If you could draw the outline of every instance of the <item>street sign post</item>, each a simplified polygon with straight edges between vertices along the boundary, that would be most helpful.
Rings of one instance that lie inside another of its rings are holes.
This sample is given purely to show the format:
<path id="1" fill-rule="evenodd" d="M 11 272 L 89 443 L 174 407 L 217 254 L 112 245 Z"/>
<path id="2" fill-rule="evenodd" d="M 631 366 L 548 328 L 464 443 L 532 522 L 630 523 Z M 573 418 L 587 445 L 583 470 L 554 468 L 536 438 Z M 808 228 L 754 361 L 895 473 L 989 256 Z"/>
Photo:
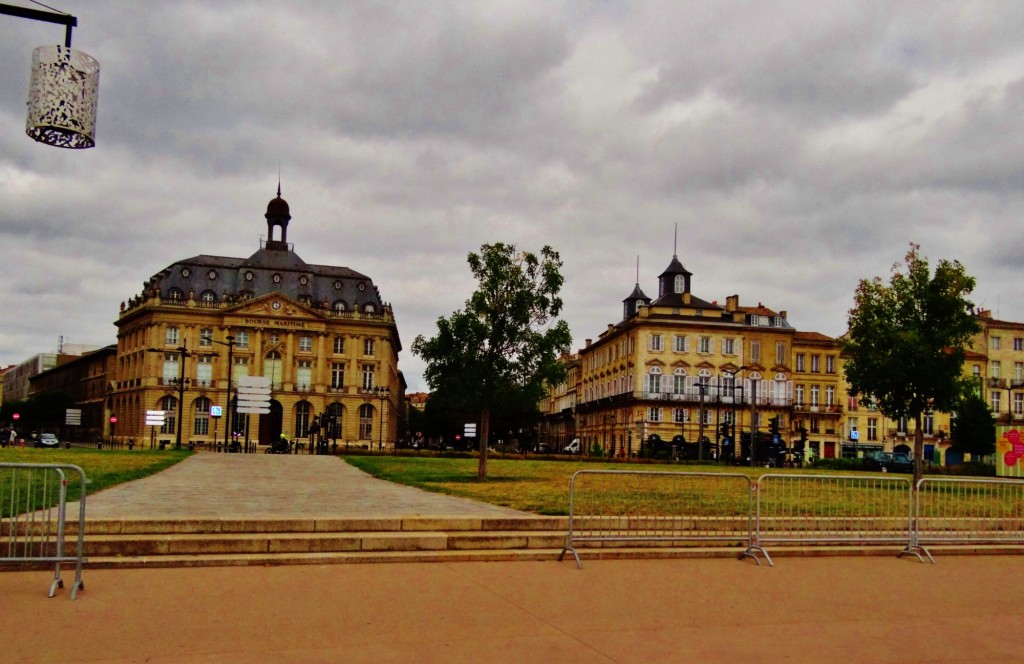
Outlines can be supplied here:
<path id="1" fill-rule="evenodd" d="M 246 376 L 237 379 L 237 405 L 236 412 L 242 413 L 270 414 L 270 378 L 258 376 Z"/>

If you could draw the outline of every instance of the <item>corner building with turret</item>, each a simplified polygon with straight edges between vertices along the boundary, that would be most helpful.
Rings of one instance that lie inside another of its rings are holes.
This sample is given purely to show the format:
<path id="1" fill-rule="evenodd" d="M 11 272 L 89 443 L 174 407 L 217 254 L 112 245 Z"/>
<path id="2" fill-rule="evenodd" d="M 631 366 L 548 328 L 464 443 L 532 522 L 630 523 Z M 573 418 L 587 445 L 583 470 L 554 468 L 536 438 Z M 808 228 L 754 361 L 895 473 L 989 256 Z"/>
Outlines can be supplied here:
<path id="1" fill-rule="evenodd" d="M 686 457 L 743 461 L 753 456 L 765 462 L 780 463 L 807 454 L 839 456 L 843 440 L 839 343 L 823 334 L 798 332 L 788 323 L 786 311 L 775 311 L 763 305 L 741 306 L 738 295 L 726 296 L 724 305 L 697 297 L 691 290 L 692 275 L 675 256 L 658 278 L 658 297 L 651 300 L 637 284 L 623 303 L 623 317 L 585 345 L 572 360 L 578 363 L 572 435 L 581 439 L 586 453 L 623 457 L 629 455 Z M 557 422 L 566 418 L 565 409 L 548 412 L 549 431 L 555 438 L 567 436 Z M 565 442 L 553 439 L 548 444 L 559 450 Z"/>
<path id="2" fill-rule="evenodd" d="M 199 255 L 172 263 L 145 281 L 142 293 L 122 304 L 117 326 L 117 380 L 111 384 L 110 409 L 117 418 L 115 440 L 146 445 L 154 439 L 175 440 L 180 420 L 182 441 L 205 447 L 224 440 L 230 410 L 234 432 L 265 445 L 281 436 L 307 443 L 320 421 L 326 423 L 321 432 L 340 445 L 392 448 L 399 437 L 404 380 L 396 362 L 402 346 L 392 310 L 369 277 L 346 267 L 306 264 L 286 239 L 291 210 L 279 190 L 266 209 L 267 238 L 249 258 Z M 229 393 L 234 397 L 240 377 L 261 376 L 270 379 L 271 397 L 268 414 L 239 414 L 228 408 Z M 163 426 L 146 426 L 146 410 L 165 411 Z"/>

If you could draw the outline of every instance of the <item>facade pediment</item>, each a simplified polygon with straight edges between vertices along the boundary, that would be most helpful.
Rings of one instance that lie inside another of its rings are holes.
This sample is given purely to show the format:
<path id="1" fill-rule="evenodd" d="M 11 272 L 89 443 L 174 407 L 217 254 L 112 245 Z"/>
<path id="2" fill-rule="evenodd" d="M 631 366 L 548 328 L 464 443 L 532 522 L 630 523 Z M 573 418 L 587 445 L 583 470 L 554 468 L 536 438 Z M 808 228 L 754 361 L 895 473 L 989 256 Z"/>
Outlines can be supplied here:
<path id="1" fill-rule="evenodd" d="M 325 317 L 314 310 L 303 305 L 279 293 L 270 293 L 239 304 L 225 311 L 225 315 L 242 316 L 249 318 L 266 317 L 269 325 L 271 319 L 289 319 L 322 321 Z"/>

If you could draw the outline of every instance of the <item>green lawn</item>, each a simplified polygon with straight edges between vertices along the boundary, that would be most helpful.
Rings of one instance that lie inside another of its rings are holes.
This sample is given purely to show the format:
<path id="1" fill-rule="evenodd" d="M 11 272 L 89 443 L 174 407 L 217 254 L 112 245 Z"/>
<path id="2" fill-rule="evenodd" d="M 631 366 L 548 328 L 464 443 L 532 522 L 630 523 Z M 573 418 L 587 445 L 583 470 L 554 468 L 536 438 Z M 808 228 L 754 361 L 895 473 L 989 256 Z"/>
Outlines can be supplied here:
<path id="1" fill-rule="evenodd" d="M 0 463 L 41 464 L 69 464 L 78 466 L 83 469 L 88 483 L 87 490 L 89 494 L 119 484 L 151 475 L 179 462 L 192 453 L 185 451 L 121 451 L 86 449 L 41 449 L 8 447 L 0 450 Z M 53 486 L 46 487 L 38 483 L 33 489 L 33 493 L 26 504 L 24 492 L 20 496 L 16 512 L 21 513 L 27 505 L 32 509 L 40 509 L 53 506 L 59 498 Z M 13 491 L 23 491 L 24 473 L 19 476 L 19 486 L 12 486 L 12 469 L 0 468 L 0 518 L 10 516 Z M 76 473 L 68 473 L 68 501 L 78 500 L 81 488 Z M 49 500 L 43 501 L 44 494 L 50 496 Z"/>
<path id="2" fill-rule="evenodd" d="M 578 470 L 631 470 L 677 472 L 703 472 L 721 474 L 738 474 L 756 478 L 767 472 L 813 472 L 728 466 L 637 463 L 631 464 L 608 462 L 529 460 L 493 458 L 488 459 L 488 481 L 477 482 L 477 458 L 461 458 L 397 456 L 351 456 L 344 457 L 347 462 L 378 478 L 433 491 L 545 515 L 567 515 L 569 510 L 569 487 L 572 476 Z M 659 502 L 672 492 L 666 485 L 637 487 L 634 480 L 633 488 L 647 497 L 640 500 Z M 737 503 L 727 509 L 734 511 L 742 506 Z M 619 503 L 621 509 L 633 508 L 637 505 L 626 506 Z M 580 491 L 577 498 L 582 498 L 584 494 Z M 592 480 L 587 486 L 595 487 Z"/>

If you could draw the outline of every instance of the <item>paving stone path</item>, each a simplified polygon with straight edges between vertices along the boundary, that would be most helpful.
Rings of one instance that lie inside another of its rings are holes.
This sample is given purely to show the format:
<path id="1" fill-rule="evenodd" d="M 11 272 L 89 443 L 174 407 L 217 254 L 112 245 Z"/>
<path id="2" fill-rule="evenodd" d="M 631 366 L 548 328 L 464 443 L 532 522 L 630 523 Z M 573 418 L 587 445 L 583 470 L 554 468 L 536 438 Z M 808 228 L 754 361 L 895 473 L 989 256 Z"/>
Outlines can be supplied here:
<path id="1" fill-rule="evenodd" d="M 178 464 L 153 476 L 120 485 L 88 496 L 86 515 L 88 519 L 114 519 L 327 517 L 470 516 L 525 516 L 524 512 L 461 498 L 437 494 L 377 479 L 333 456 L 197 453 Z M 78 506 L 69 503 L 68 514 L 76 514 Z"/>

